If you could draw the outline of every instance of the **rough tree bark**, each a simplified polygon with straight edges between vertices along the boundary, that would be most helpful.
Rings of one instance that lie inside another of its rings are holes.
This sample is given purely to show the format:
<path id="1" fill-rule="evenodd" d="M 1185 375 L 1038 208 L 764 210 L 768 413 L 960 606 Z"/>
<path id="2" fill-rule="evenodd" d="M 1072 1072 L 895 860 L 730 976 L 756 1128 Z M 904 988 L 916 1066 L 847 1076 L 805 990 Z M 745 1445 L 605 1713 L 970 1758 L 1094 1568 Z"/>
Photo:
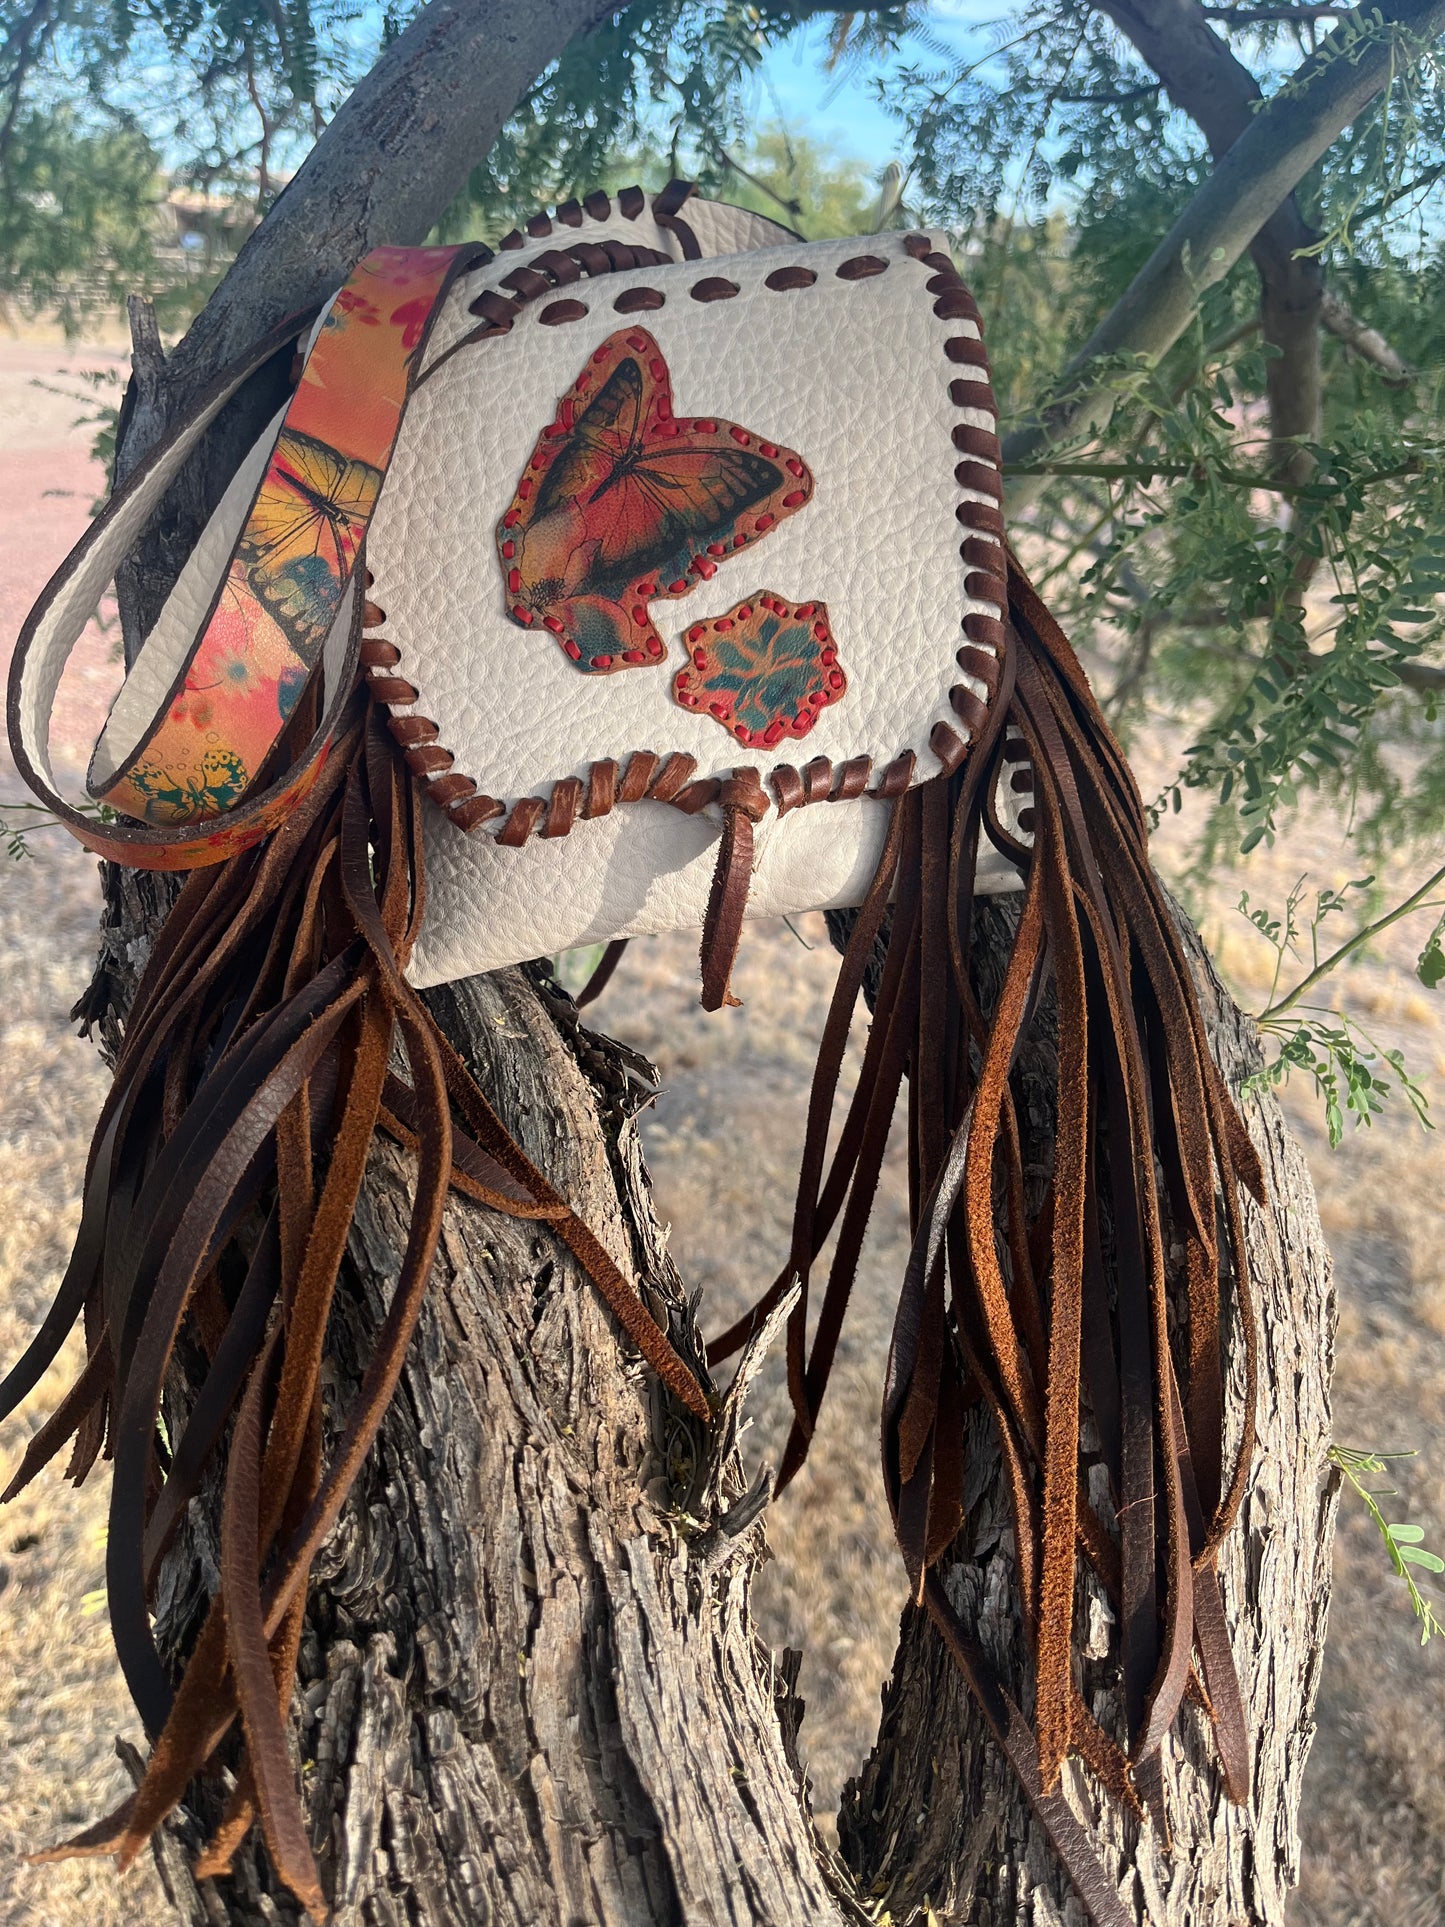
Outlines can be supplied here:
<path id="1" fill-rule="evenodd" d="M 457 1200 L 450 1209 L 427 1308 L 381 1438 L 317 1572 L 303 1649 L 294 1733 L 312 1826 L 342 1927 L 471 1923 L 838 1923 L 875 1918 L 880 1897 L 902 1923 L 928 1898 L 938 1917 L 1052 1921 L 1075 1913 L 925 1625 L 906 1616 L 879 1744 L 843 1817 L 849 1868 L 830 1863 L 813 1834 L 796 1749 L 795 1666 L 759 1649 L 747 1604 L 762 1539 L 735 1446 L 735 1404 L 710 1440 L 670 1407 L 618 1343 L 588 1281 L 549 1235 Z M 1255 1221 L 1264 1339 L 1264 1454 L 1228 1576 L 1231 1612 L 1258 1739 L 1257 1822 L 1222 1811 L 1206 1748 L 1191 1734 L 1170 1769 L 1188 1816 L 1173 1866 L 1101 1815 L 1099 1841 L 1141 1890 L 1140 1918 L 1277 1921 L 1295 1850 L 1294 1822 L 1324 1614 L 1331 1505 L 1321 1492 L 1330 1318 L 1328 1273 L 1307 1179 L 1271 1105 L 1255 1105 L 1253 1121 L 1276 1186 L 1271 1214 Z M 434 1006 L 524 1146 L 608 1239 L 684 1352 L 700 1353 L 693 1308 L 666 1253 L 632 1121 L 640 1066 L 626 1051 L 586 1032 L 542 972 L 528 969 L 436 992 Z M 435 140 L 447 159 L 431 179 L 433 213 L 451 196 L 458 95 L 424 85 L 447 52 L 423 38 L 403 94 L 416 111 L 334 172 L 323 148 L 282 202 L 333 208 L 336 248 L 319 275 L 334 282 L 357 250 L 377 240 L 415 239 L 426 223 L 418 157 Z M 327 1422 L 345 1412 L 397 1262 L 408 1158 L 378 1142 L 334 1317 Z M 298 1918 L 253 1847 L 230 1884 L 195 1886 L 184 1860 L 209 1815 L 183 1809 L 157 1853 L 177 1920 L 251 1927 Z M 166 900 L 149 879 L 113 875 L 93 1017 L 114 1021 Z M 214 1513 L 203 1494 L 166 1567 L 157 1630 L 171 1651 L 184 1647 L 215 1577 Z M 231 342 L 313 291 L 288 287 L 285 250 L 260 271 L 248 249 L 207 340 Z M 961 1547 L 949 1584 L 974 1597 L 1002 1665 L 1011 1653 L 1007 1548 L 996 1530 Z M 185 403 L 199 349 L 152 361 L 126 424 L 130 460 Z M 435 0 L 419 19 L 516 33 L 539 12 L 569 28 L 605 10 L 594 3 L 531 11 L 524 0 Z M 244 410 L 165 516 L 171 557 L 183 549 L 246 429 Z M 529 75 L 520 60 L 465 115 L 479 153 Z M 1214 1030 L 1231 1075 L 1248 1060 L 1247 1035 L 1215 987 Z M 130 630 L 166 584 L 164 557 L 135 585 Z M 1034 1161 L 1046 1163 L 1048 1119 L 1036 1112 Z M 341 208 L 347 178 L 359 179 L 354 221 Z M 1108 1667 L 1088 1684 L 1107 1715 Z M 393 203 L 385 187 L 394 166 L 410 185 Z M 975 1481 L 988 1483 L 991 1458 L 981 1439 Z M 531 58 L 549 53 L 539 24 Z"/>

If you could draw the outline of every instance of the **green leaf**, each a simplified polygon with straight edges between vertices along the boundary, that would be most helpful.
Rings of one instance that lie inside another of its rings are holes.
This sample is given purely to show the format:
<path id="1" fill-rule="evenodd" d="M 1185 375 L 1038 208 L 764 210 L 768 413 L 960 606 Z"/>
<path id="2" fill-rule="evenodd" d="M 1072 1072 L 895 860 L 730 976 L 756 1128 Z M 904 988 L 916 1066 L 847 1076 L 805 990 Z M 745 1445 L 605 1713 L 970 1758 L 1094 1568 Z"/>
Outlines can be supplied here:
<path id="1" fill-rule="evenodd" d="M 1400 1549 L 1400 1556 L 1404 1561 L 1434 1573 L 1445 1572 L 1445 1560 L 1431 1552 L 1411 1546 L 1405 1546 Z"/>

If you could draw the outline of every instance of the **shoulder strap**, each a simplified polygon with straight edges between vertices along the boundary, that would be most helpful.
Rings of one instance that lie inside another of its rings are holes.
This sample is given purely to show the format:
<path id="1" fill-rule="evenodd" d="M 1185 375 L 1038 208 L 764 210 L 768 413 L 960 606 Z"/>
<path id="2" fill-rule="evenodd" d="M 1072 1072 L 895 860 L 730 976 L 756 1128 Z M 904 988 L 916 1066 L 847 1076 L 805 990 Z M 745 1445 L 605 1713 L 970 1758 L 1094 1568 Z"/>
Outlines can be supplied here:
<path id="1" fill-rule="evenodd" d="M 354 680 L 362 610 L 361 551 L 430 328 L 449 287 L 487 251 L 471 246 L 372 251 L 333 301 L 253 492 L 239 536 L 215 579 L 205 579 L 195 624 L 184 622 L 185 596 L 177 595 L 142 648 L 112 711 L 89 774 L 91 795 L 120 815 L 112 821 L 66 801 L 56 789 L 48 749 L 51 714 L 65 664 L 109 582 L 207 429 L 245 380 L 305 327 L 311 316 L 290 317 L 217 377 L 193 413 L 146 458 L 97 518 L 44 591 L 21 631 L 10 670 L 7 717 L 12 752 L 22 778 L 78 839 L 100 854 L 136 868 L 187 870 L 219 862 L 258 841 L 293 809 L 320 771 Z M 332 655 L 321 719 L 310 744 L 281 775 L 270 766 L 289 717 L 326 653 Z M 122 756 L 111 748 L 112 732 L 129 740 Z"/>

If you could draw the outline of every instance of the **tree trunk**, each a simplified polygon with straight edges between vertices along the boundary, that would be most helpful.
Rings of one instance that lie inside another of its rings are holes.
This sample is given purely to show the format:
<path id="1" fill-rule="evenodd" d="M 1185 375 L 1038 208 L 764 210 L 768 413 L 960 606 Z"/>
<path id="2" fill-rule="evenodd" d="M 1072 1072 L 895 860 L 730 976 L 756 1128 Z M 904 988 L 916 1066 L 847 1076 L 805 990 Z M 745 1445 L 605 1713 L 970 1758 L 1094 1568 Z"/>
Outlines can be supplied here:
<path id="1" fill-rule="evenodd" d="M 749 1589 L 764 1547 L 735 1449 L 738 1401 L 730 1398 L 710 1439 L 670 1404 L 619 1342 L 586 1277 L 551 1234 L 456 1199 L 449 1209 L 429 1298 L 383 1432 L 314 1575 L 292 1722 L 307 1807 L 338 1927 L 723 1923 L 833 1923 L 916 1919 L 927 1898 L 939 1919 L 1074 1919 L 1057 1874 L 925 1623 L 906 1615 L 881 1735 L 841 1823 L 849 1868 L 831 1861 L 813 1833 L 797 1753 L 796 1661 L 763 1652 L 749 1623 Z M 1327 1595 L 1332 1500 L 1322 1493 L 1332 1297 L 1309 1181 L 1272 1103 L 1250 1102 L 1273 1187 L 1271 1212 L 1252 1219 L 1262 1322 L 1261 1463 L 1226 1565 L 1226 1590 L 1257 1743 L 1255 1821 L 1223 1807 L 1207 1746 L 1192 1726 L 1170 1764 L 1181 1843 L 1171 1864 L 1114 1815 L 1096 1815 L 1101 1851 L 1134 1882 L 1141 1919 L 1277 1921 L 1296 1858 L 1295 1820 Z M 636 1132 L 637 1059 L 586 1030 L 541 970 L 528 968 L 432 993 L 433 1007 L 518 1140 L 635 1275 L 686 1356 L 701 1359 L 696 1323 L 654 1211 Z M 345 1414 L 399 1260 L 409 1156 L 377 1141 L 329 1334 L 328 1426 Z M 238 1857 L 236 1879 L 197 1887 L 185 1863 L 216 1811 L 199 1795 L 158 1841 L 157 1857 L 178 1921 L 250 1927 L 299 1919 L 254 1843 Z M 86 1011 L 110 1036 L 170 893 L 161 879 L 111 873 L 101 969 Z M 165 1565 L 156 1626 L 163 1650 L 184 1650 L 216 1579 L 216 1492 L 201 1494 Z M 994 1529 L 962 1547 L 948 1577 L 1006 1676 L 1017 1669 L 1006 1534 Z M 127 611 L 128 644 L 224 475 L 219 457 L 187 483 Z M 181 406 L 194 366 L 152 364 L 133 424 L 132 460 Z M 1232 1078 L 1254 1062 L 1247 1026 L 1209 978 L 1213 1032 Z M 483 147 L 517 91 L 513 75 L 473 124 Z M 1031 1164 L 1048 1167 L 1049 1118 L 1034 1104 Z M 354 246 L 400 236 L 375 231 L 375 173 Z M 516 26 L 529 0 L 487 0 L 487 19 Z M 1007 913 L 996 912 L 983 967 L 999 968 Z M 1089 1689 L 1107 1719 L 1111 1669 L 1101 1658 Z M 978 1437 L 973 1489 L 992 1479 L 991 1446 Z M 275 298 L 243 273 L 233 303 Z M 186 1401 L 183 1356 L 170 1398 Z"/>
<path id="2" fill-rule="evenodd" d="M 735 1450 L 738 1396 L 710 1442 L 621 1348 L 587 1278 L 550 1234 L 457 1199 L 399 1394 L 314 1581 L 293 1720 L 314 1843 L 333 1884 L 337 1927 L 473 1923 L 838 1923 L 872 1918 L 1009 1923 L 1083 1920 L 1046 1845 L 925 1616 L 905 1612 L 879 1738 L 839 1817 L 846 1871 L 824 1853 L 811 1827 L 797 1751 L 796 1655 L 770 1656 L 755 1641 L 747 1602 L 763 1548 Z M 1334 1305 L 1328 1262 L 1304 1162 L 1269 1098 L 1245 1106 L 1270 1179 L 1271 1211 L 1249 1211 L 1261 1335 L 1260 1448 L 1254 1481 L 1224 1563 L 1226 1602 L 1256 1747 L 1252 1815 L 1225 1803 L 1202 1718 L 1191 1708 L 1168 1756 L 1174 1856 L 1067 1770 L 1101 1853 L 1144 1923 L 1279 1923 L 1298 1868 L 1298 1804 L 1323 1641 L 1334 1499 L 1325 1458 Z M 644 1090 L 633 1054 L 588 1031 L 542 971 L 529 966 L 432 993 L 433 1007 L 524 1145 L 635 1271 L 687 1356 L 700 1356 L 695 1320 L 654 1211 L 632 1114 Z M 332 1328 L 329 1413 L 349 1406 L 402 1243 L 408 1156 L 378 1140 Z M 1021 1680 L 1010 1538 L 992 1438 L 974 1421 L 970 1493 L 989 1490 L 949 1565 L 948 1586 L 1005 1680 Z M 194 1883 L 185 1864 L 218 1812 L 205 1800 L 174 1820 L 156 1855 L 179 1921 L 245 1927 L 302 1922 L 253 1840 L 230 1883 Z M 164 1648 L 179 1650 L 193 1632 L 216 1570 L 215 1514 L 203 1497 L 168 1564 L 158 1623 Z M 1218 1057 L 1234 1084 L 1259 1062 L 1253 1029 L 1223 994 L 1188 926 Z M 1024 1060 L 1028 1167 L 1042 1180 L 1050 1166 L 1048 1009 Z M 1088 1698 L 1105 1725 L 1118 1727 L 1107 1606 L 1088 1596 Z M 982 971 L 1002 971 L 1010 914 L 988 907 L 979 945 Z"/>

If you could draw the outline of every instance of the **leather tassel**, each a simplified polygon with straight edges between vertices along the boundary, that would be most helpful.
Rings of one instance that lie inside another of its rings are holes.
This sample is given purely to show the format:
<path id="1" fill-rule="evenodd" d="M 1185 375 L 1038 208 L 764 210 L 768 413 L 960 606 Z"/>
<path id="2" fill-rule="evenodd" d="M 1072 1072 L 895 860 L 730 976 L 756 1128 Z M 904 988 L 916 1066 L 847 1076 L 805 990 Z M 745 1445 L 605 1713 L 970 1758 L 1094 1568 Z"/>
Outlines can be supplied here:
<path id="1" fill-rule="evenodd" d="M 710 1346 L 710 1362 L 734 1351 L 795 1275 L 804 1289 L 789 1326 L 789 1383 L 795 1415 L 779 1483 L 796 1476 L 814 1439 L 902 1078 L 908 1077 L 910 1206 L 915 1240 L 900 1292 L 882 1399 L 882 1468 L 910 1590 L 932 1616 L 1098 1927 L 1118 1927 L 1119 1899 L 1057 1790 L 1062 1761 L 1074 1751 L 1131 1810 L 1147 1804 L 1167 1840 L 1160 1748 L 1187 1694 L 1212 1718 L 1231 1798 L 1247 1797 L 1250 1746 L 1215 1573 L 1215 1554 L 1240 1502 L 1251 1452 L 1255 1338 L 1238 1189 L 1262 1198 L 1262 1172 L 1213 1060 L 1170 907 L 1149 865 L 1144 811 L 1126 763 L 1061 632 L 1010 557 L 1010 620 L 996 695 L 962 766 L 901 798 L 888 852 L 844 956 L 815 1076 L 789 1263 L 756 1309 Z M 979 1396 L 999 1436 L 1034 1683 L 1034 1721 L 1025 1721 L 952 1606 L 936 1569 L 962 1524 L 961 1412 Z M 1121 1625 L 1127 1746 L 1099 1727 L 1078 1692 L 1072 1620 L 1081 1557 L 1105 1589 Z M 1012 1077 L 1039 998 L 1050 986 L 1057 1005 L 1056 1137 L 1052 1172 L 1040 1195 L 1027 1191 Z M 991 1011 L 980 1005 L 971 974 L 974 865 L 985 837 L 1021 868 L 1025 888 L 1004 981 Z M 891 920 L 862 1071 L 825 1180 L 823 1155 L 849 1024 L 892 896 Z M 1242 1333 L 1250 1411 L 1242 1448 L 1224 1464 L 1222 1353 L 1231 1310 Z M 1166 1236 L 1183 1245 L 1189 1377 L 1181 1398 L 1170 1347 Z M 1087 1407 L 1099 1430 L 1113 1503 L 1096 1512 L 1080 1467 L 1080 1425 Z M 809 1270 L 839 1215 L 843 1225 L 811 1348 L 806 1344 Z M 1032 773 L 1031 832 L 1008 827 L 998 797 L 1023 763 Z M 1102 1223 L 1110 1225 L 1113 1292 L 1105 1268 Z M 1220 1274 L 1233 1277 L 1234 1307 L 1220 1297 Z"/>
<path id="2" fill-rule="evenodd" d="M 730 977 L 741 936 L 751 878 L 754 845 L 753 826 L 765 816 L 771 804 L 754 768 L 739 768 L 719 785 L 718 799 L 723 815 L 723 830 L 702 934 L 701 951 L 702 1007 L 710 1011 L 740 1004 L 730 991 Z"/>

